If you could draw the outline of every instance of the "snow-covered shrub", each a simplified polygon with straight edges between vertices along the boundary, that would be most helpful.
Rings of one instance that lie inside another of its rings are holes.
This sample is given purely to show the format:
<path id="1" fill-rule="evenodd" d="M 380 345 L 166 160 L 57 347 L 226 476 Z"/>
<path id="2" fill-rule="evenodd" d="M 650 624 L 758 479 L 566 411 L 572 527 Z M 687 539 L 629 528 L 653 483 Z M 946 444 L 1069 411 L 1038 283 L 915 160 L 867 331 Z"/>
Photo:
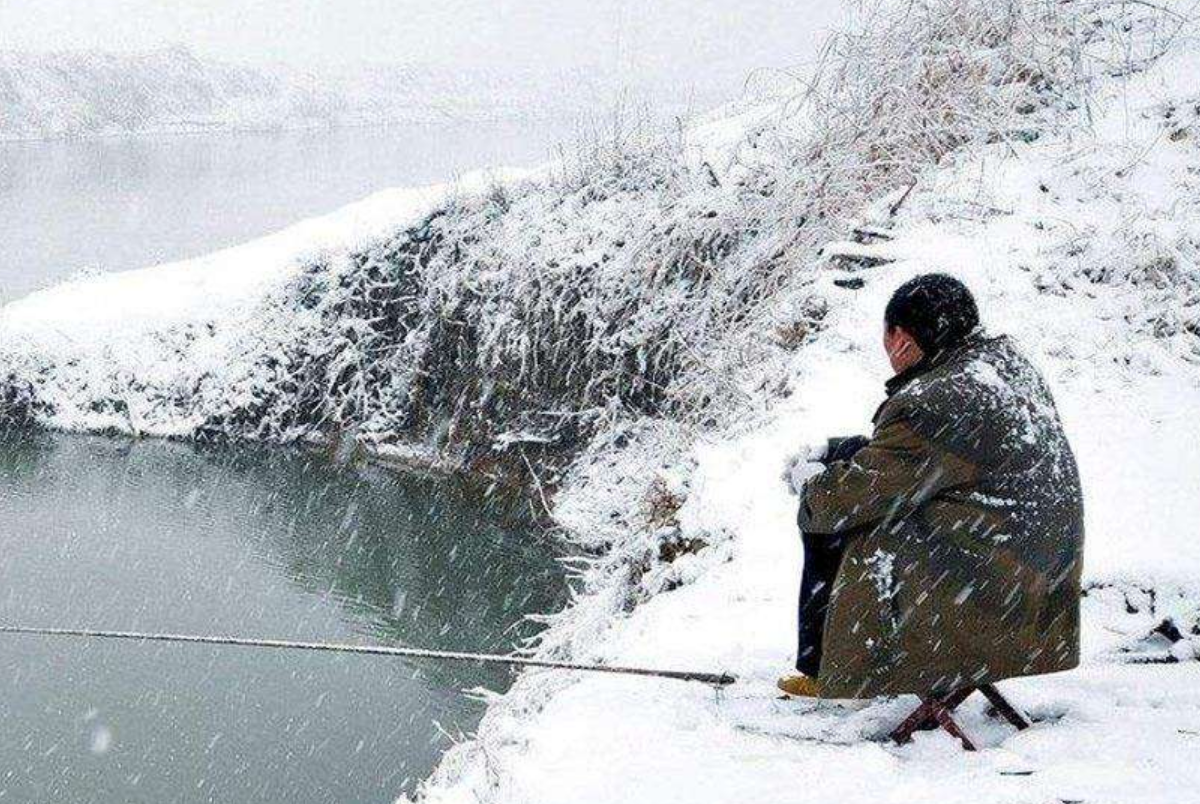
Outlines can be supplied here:
<path id="1" fill-rule="evenodd" d="M 969 144 L 1035 138 L 1053 119 L 1041 112 L 1073 104 L 1076 90 L 1071 40 L 1063 35 L 1068 18 L 1060 4 L 1019 0 L 1003 2 L 927 0 L 895 6 L 872 4 L 860 6 L 857 27 L 832 36 L 815 75 L 791 103 L 789 115 L 798 125 L 764 125 L 758 137 L 778 168 L 764 173 L 776 195 L 791 205 L 791 214 L 775 217 L 803 224 L 815 219 L 841 221 L 860 214 L 870 201 L 914 180 L 952 151 Z"/>
<path id="2" fill-rule="evenodd" d="M 801 348 L 821 326 L 829 304 L 814 287 L 824 265 L 818 249 L 859 225 L 886 225 L 919 177 L 962 150 L 1036 138 L 1083 110 L 1090 51 L 1125 52 L 1125 64 L 1151 57 L 1105 2 L 921 0 L 907 3 L 875 2 L 861 6 L 854 26 L 831 39 L 818 68 L 782 102 L 760 103 L 741 133 L 713 148 L 706 132 L 657 131 L 638 113 L 619 113 L 563 152 L 560 162 L 534 179 L 497 184 L 490 192 L 453 195 L 418 222 L 368 247 L 316 258 L 241 320 L 182 325 L 147 333 L 134 347 L 139 364 L 182 369 L 133 372 L 122 358 L 83 366 L 67 349 L 51 358 L 23 355 L 12 367 L 33 389 L 27 415 L 39 420 L 163 435 L 284 441 L 354 438 L 381 449 L 410 444 L 477 471 L 505 473 L 547 494 L 562 483 L 562 471 L 598 433 L 643 417 L 679 423 L 685 431 L 720 425 L 743 412 L 764 368 L 783 353 Z M 1185 311 L 1157 325 L 1188 333 L 1193 321 Z M 1175 276 L 1169 262 L 1150 260 L 1142 273 Z M 206 369 L 186 368 L 204 354 Z"/>
<path id="3" fill-rule="evenodd" d="M 33 406 L 35 397 L 28 381 L 13 374 L 0 381 L 0 433 L 6 432 L 10 429 L 26 426 L 34 417 Z"/>
<path id="4" fill-rule="evenodd" d="M 1159 5 L 1102 0 L 1078 5 L 1071 19 L 1081 83 L 1105 77 L 1109 103 L 1117 93 L 1121 103 L 1134 105 L 1136 123 L 1161 132 L 1158 144 L 1180 162 L 1176 171 L 1137 180 L 1147 155 L 1139 133 L 1126 131 L 1130 144 L 1110 141 L 1102 159 L 1087 160 L 1076 172 L 1079 187 L 1073 191 L 1078 203 L 1112 195 L 1120 204 L 1120 214 L 1087 220 L 1051 254 L 1054 266 L 1036 281 L 1044 292 L 1101 294 L 1108 298 L 1115 312 L 1131 325 L 1134 332 L 1170 342 L 1177 356 L 1200 363 L 1200 230 L 1195 223 L 1200 217 L 1200 179 L 1190 164 L 1196 147 L 1195 133 L 1200 104 L 1189 89 L 1175 94 L 1170 101 L 1139 105 L 1138 75 L 1169 53 L 1181 38 L 1196 36 L 1194 10 L 1181 3 Z M 1110 188 L 1114 180 L 1125 188 L 1117 193 Z M 1044 193 L 1056 194 L 1059 188 L 1041 186 Z"/>
<path id="5" fill-rule="evenodd" d="M 256 378 L 269 377 L 233 407 L 206 415 L 202 433 L 281 440 L 351 430 L 374 444 L 419 440 L 483 470 L 504 462 L 524 476 L 553 456 L 573 457 L 599 429 L 622 417 L 666 417 L 697 426 L 712 425 L 745 402 L 735 378 L 772 350 L 798 348 L 821 321 L 824 301 L 802 293 L 819 268 L 818 246 L 843 232 L 875 201 L 891 197 L 957 148 L 1014 138 L 1033 139 L 1049 122 L 1044 110 L 1073 104 L 1075 66 L 1064 13 L 1056 3 L 925 0 L 898 9 L 886 4 L 864 8 L 858 28 L 833 39 L 814 78 L 780 109 L 751 128 L 721 161 L 698 159 L 684 132 L 655 132 L 640 115 L 618 116 L 577 143 L 543 179 L 452 199 L 420 224 L 359 253 L 311 264 L 266 313 L 293 320 L 286 342 L 262 349 Z"/>

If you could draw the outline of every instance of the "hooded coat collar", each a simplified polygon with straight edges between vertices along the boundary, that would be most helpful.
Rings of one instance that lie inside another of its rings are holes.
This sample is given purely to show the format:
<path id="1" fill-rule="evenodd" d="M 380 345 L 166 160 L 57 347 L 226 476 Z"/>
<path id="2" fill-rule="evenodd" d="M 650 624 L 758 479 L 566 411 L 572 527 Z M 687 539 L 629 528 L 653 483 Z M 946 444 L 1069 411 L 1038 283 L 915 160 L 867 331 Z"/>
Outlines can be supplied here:
<path id="1" fill-rule="evenodd" d="M 886 395 L 889 399 L 901 390 L 913 380 L 927 372 L 934 363 L 934 359 L 925 354 L 918 362 L 892 377 L 885 382 Z"/>
<path id="2" fill-rule="evenodd" d="M 965 337 L 962 341 L 931 354 L 926 354 L 918 362 L 889 379 L 885 383 L 886 400 L 880 407 L 873 418 L 877 421 L 882 409 L 893 396 L 908 386 L 911 382 L 935 368 L 947 362 L 955 356 L 984 342 L 987 338 L 982 329 L 978 328 Z"/>

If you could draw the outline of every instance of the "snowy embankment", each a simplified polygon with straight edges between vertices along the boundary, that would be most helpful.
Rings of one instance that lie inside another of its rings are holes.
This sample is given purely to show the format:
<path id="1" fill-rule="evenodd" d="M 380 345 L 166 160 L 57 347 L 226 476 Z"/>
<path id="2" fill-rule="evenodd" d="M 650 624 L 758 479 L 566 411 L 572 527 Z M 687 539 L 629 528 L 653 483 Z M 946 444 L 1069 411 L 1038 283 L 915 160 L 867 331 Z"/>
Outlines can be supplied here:
<path id="1" fill-rule="evenodd" d="M 859 252 L 894 261 L 882 267 L 828 270 L 815 286 L 831 308 L 821 339 L 775 371 L 784 397 L 742 435 L 701 440 L 691 453 L 678 521 L 681 538 L 718 542 L 722 548 L 676 571 L 693 582 L 655 597 L 612 625 L 585 655 L 595 661 L 733 672 L 742 682 L 724 693 L 667 682 L 599 678 L 526 680 L 538 692 L 495 706 L 484 725 L 485 750 L 467 749 L 445 764 L 431 801 L 688 802 L 770 801 L 1107 802 L 1193 802 L 1200 781 L 1200 538 L 1200 338 L 1156 333 L 1163 317 L 1196 311 L 1194 296 L 1180 295 L 1177 308 L 1153 297 L 1165 290 L 1195 294 L 1195 264 L 1173 263 L 1180 276 L 1154 275 L 1200 233 L 1200 127 L 1173 143 L 1163 117 L 1114 101 L 1094 134 L 982 154 L 941 170 L 907 201 L 887 243 Z M 1013 334 L 1043 368 L 1053 386 L 1083 471 L 1087 508 L 1083 667 L 1069 674 L 1012 681 L 1002 687 L 1039 722 L 1020 736 L 984 716 L 982 699 L 964 706 L 961 722 L 988 747 L 968 756 L 943 732 L 920 735 L 912 747 L 892 747 L 884 737 L 916 704 L 905 698 L 856 705 L 778 700 L 773 681 L 792 667 L 801 552 L 795 528 L 795 502 L 779 481 L 779 467 L 797 445 L 820 442 L 826 435 L 867 432 L 888 371 L 878 341 L 883 308 L 892 289 L 913 274 L 936 270 L 957 274 L 977 292 L 987 327 Z M 1114 284 L 1087 276 L 1096 264 L 1141 276 Z M 1164 87 L 1148 78 L 1130 83 L 1130 96 L 1161 99 Z M 1200 69 L 1200 57 L 1163 65 L 1156 77 Z M 1091 232 L 1085 256 L 1065 258 L 1082 232 Z M 837 287 L 848 278 L 865 282 L 858 291 Z M 1173 284 L 1191 271 L 1186 290 Z"/>
<path id="2" fill-rule="evenodd" d="M 273 314 L 274 300 L 300 280 L 310 266 L 350 254 L 423 219 L 460 194 L 478 194 L 498 181 L 518 181 L 526 172 L 512 169 L 462 176 L 455 184 L 383 191 L 322 218 L 307 220 L 277 234 L 200 258 L 133 271 L 85 275 L 7 305 L 0 311 L 1 355 L 8 378 L 0 419 L 30 419 L 61 430 L 186 438 L 202 436 L 207 414 L 197 411 L 211 401 L 222 415 L 254 403 L 273 378 L 262 375 L 277 358 L 275 351 L 304 337 L 303 310 Z M 39 414 L 26 408 L 31 396 L 39 400 Z"/>
<path id="3" fill-rule="evenodd" d="M 956 2 L 918 4 L 901 16 L 868 19 L 863 35 L 837 40 L 814 90 L 784 107 L 761 106 L 665 142 L 603 137 L 547 170 L 458 189 L 387 195 L 331 218 L 194 263 L 82 280 L 9 305 L 0 314 L 0 364 L 6 417 L 56 427 L 182 437 L 355 442 L 382 455 L 416 452 L 469 471 L 522 481 L 570 539 L 586 550 L 576 605 L 552 619 L 537 649 L 547 655 L 734 671 L 743 681 L 723 694 L 680 684 L 529 673 L 488 711 L 477 738 L 451 752 L 425 793 L 431 800 L 496 801 L 942 799 L 951 801 L 1186 800 L 1198 784 L 1199 665 L 1191 661 L 1200 631 L 1200 432 L 1189 420 L 1200 407 L 1200 98 L 1186 78 L 1200 71 L 1200 49 L 1169 16 L 1143 5 Z M 885 298 L 906 276 L 929 269 L 956 272 L 977 292 L 988 327 L 1014 334 L 1048 375 L 1079 457 L 1088 501 L 1084 668 L 1058 677 L 1014 681 L 1009 689 L 1041 722 L 1013 737 L 969 705 L 963 717 L 989 748 L 969 757 L 937 733 L 899 750 L 880 738 L 911 701 L 816 705 L 776 700 L 772 681 L 790 666 L 800 559 L 793 502 L 778 479 L 783 458 L 800 444 L 866 429 L 886 375 L 878 333 Z"/>
<path id="4" fill-rule="evenodd" d="M 725 693 L 665 682 L 535 677 L 489 713 L 479 742 L 450 757 L 428 794 L 432 801 L 697 801 L 1192 802 L 1200 785 L 1200 563 L 1200 315 L 1200 96 L 1191 77 L 1200 74 L 1200 51 L 1192 40 L 1130 75 L 1099 75 L 1078 125 L 1035 140 L 959 150 L 922 178 L 896 214 L 861 221 L 882 234 L 871 244 L 833 244 L 809 289 L 828 311 L 819 334 L 787 360 L 770 364 L 744 390 L 766 408 L 750 423 L 701 437 L 681 461 L 666 461 L 658 471 L 678 502 L 676 539 L 717 545 L 660 571 L 685 585 L 657 595 L 606 629 L 583 653 L 595 661 L 732 671 L 743 681 Z M 980 700 L 964 706 L 962 721 L 987 747 L 968 756 L 944 733 L 921 735 L 910 747 L 892 747 L 884 736 L 914 705 L 912 698 L 851 705 L 778 700 L 773 681 L 791 667 L 800 558 L 794 504 L 777 477 L 784 458 L 800 445 L 867 430 L 888 371 L 879 344 L 881 315 L 890 291 L 915 273 L 935 270 L 957 274 L 977 292 L 988 328 L 1013 334 L 1049 377 L 1080 461 L 1088 502 L 1083 667 L 1069 674 L 1010 682 L 1005 688 L 1038 722 L 1019 736 L 986 717 Z M 654 460 L 637 455 L 608 468 L 609 477 L 654 471 Z M 599 473 L 574 491 L 585 497 L 612 481 Z"/>

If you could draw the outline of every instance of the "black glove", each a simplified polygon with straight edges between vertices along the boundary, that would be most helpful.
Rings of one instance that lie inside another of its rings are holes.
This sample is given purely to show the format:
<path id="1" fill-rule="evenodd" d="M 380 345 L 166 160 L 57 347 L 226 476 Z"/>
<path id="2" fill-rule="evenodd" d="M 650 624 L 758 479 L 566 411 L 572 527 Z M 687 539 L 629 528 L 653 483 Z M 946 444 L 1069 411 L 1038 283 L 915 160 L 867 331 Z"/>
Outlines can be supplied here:
<path id="1" fill-rule="evenodd" d="M 821 458 L 821 462 L 827 466 L 833 462 L 850 460 L 862 449 L 870 443 L 869 439 L 860 435 L 846 437 L 838 437 L 828 439 L 825 455 Z"/>

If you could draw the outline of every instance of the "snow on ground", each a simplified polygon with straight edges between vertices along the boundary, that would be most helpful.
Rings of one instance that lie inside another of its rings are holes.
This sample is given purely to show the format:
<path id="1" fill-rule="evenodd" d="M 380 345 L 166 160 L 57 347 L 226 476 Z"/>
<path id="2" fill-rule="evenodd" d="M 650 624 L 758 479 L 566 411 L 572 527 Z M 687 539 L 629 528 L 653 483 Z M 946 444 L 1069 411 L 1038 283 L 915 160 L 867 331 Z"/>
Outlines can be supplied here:
<path id="1" fill-rule="evenodd" d="M 1200 787 L 1200 663 L 1128 665 L 1129 655 L 1193 657 L 1200 642 L 1200 395 L 1200 335 L 1168 322 L 1195 313 L 1195 248 L 1200 238 L 1200 127 L 1185 128 L 1163 108 L 1187 106 L 1178 76 L 1198 74 L 1200 59 L 1194 51 L 1121 83 L 1099 99 L 1095 128 L 1066 139 L 989 149 L 960 157 L 919 186 L 903 211 L 892 242 L 862 249 L 895 262 L 856 271 L 831 268 L 818 284 L 831 309 L 824 332 L 781 370 L 788 393 L 755 428 L 697 445 L 679 526 L 686 537 L 729 534 L 715 549 L 688 558 L 697 581 L 657 595 L 611 625 L 591 651 L 594 658 L 619 663 L 734 672 L 741 682 L 723 692 L 681 683 L 589 676 L 566 681 L 532 673 L 524 683 L 544 694 L 542 704 L 495 708 L 480 730 L 481 751 L 453 753 L 427 793 L 430 801 L 577 802 L 883 801 L 994 802 L 1193 802 Z M 1016 336 L 1050 380 L 1081 465 L 1087 508 L 1083 665 L 1074 672 L 1001 684 L 1037 723 L 1019 735 L 987 718 L 978 699 L 963 706 L 961 722 L 985 747 L 967 755 L 943 732 L 924 734 L 902 749 L 884 737 L 915 704 L 915 698 L 849 703 L 780 700 L 772 685 L 791 666 L 801 553 L 794 523 L 795 503 L 779 479 L 782 463 L 797 447 L 835 435 L 866 432 L 888 372 L 880 344 L 882 312 L 890 292 L 909 276 L 931 270 L 954 272 L 976 291 L 987 328 Z M 1169 616 L 1185 633 L 1174 646 L 1149 632 Z M 866 282 L 858 291 L 833 284 L 849 277 Z"/>
<path id="2" fill-rule="evenodd" d="M 1193 802 L 1200 772 L 1200 665 L 1124 666 L 1102 653 L 1146 633 L 1158 623 L 1150 614 L 1128 615 L 1124 593 L 1095 591 L 1085 603 L 1085 666 L 1069 674 L 1010 682 L 1002 687 L 1040 723 L 1018 737 L 983 716 L 981 700 L 968 703 L 960 722 L 988 747 L 975 756 L 964 755 L 944 732 L 920 735 L 911 747 L 895 748 L 882 740 L 915 703 L 915 699 L 888 700 L 860 706 L 778 700 L 773 683 L 791 667 L 801 554 L 794 524 L 795 504 L 777 477 L 784 458 L 798 446 L 833 434 L 863 432 L 880 397 L 886 367 L 876 340 L 886 292 L 917 270 L 949 267 L 941 260 L 914 257 L 871 274 L 870 284 L 837 312 L 836 331 L 796 365 L 795 393 L 771 424 L 733 442 L 701 446 L 689 502 L 681 513 L 685 532 L 733 532 L 733 560 L 711 569 L 697 583 L 660 595 L 615 626 L 596 655 L 616 663 L 731 671 L 742 681 L 724 693 L 675 683 L 587 677 L 559 692 L 532 719 L 503 722 L 505 748 L 487 757 L 498 786 L 484 798 L 499 801 L 897 801 L 993 802 L 1090 801 Z M 1094 331 L 1086 304 L 1036 293 L 1026 275 L 1005 264 L 1007 255 L 990 250 L 959 274 L 976 288 L 990 327 L 1015 334 L 1049 371 L 1084 474 L 1088 517 L 1087 582 L 1135 581 L 1162 589 L 1190 590 L 1177 606 L 1194 621 L 1200 593 L 1200 431 L 1187 418 L 1200 408 L 1200 375 L 1189 365 L 1166 377 L 1145 377 L 1105 365 L 1105 330 Z M 1076 347 L 1097 350 L 1084 359 L 1096 373 L 1048 354 L 1071 331 Z M 433 801 L 471 800 L 481 788 L 460 780 L 458 787 L 432 794 Z"/>

